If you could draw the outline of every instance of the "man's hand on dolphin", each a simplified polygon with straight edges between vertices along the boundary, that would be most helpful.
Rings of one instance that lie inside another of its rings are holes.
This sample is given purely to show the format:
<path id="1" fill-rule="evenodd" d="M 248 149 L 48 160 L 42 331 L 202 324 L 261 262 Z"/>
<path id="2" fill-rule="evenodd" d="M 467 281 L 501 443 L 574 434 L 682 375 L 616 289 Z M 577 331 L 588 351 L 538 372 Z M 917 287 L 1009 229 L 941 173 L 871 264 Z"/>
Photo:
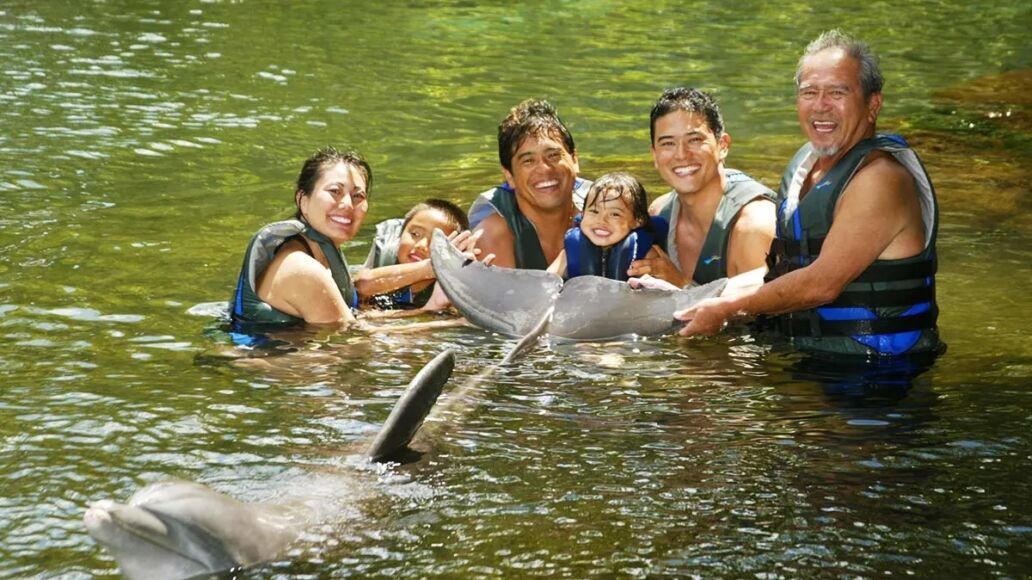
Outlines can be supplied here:
<path id="1" fill-rule="evenodd" d="M 627 271 L 628 277 L 643 277 L 647 275 L 667 281 L 679 288 L 684 287 L 689 281 L 681 273 L 665 252 L 657 246 L 653 246 L 643 259 L 632 261 Z"/>
<path id="2" fill-rule="evenodd" d="M 674 318 L 688 323 L 678 332 L 683 336 L 693 336 L 700 335 L 711 336 L 716 334 L 726 327 L 728 318 L 732 315 L 730 308 L 733 302 L 731 298 L 719 297 L 704 300 L 693 306 L 684 310 L 674 312 Z"/>

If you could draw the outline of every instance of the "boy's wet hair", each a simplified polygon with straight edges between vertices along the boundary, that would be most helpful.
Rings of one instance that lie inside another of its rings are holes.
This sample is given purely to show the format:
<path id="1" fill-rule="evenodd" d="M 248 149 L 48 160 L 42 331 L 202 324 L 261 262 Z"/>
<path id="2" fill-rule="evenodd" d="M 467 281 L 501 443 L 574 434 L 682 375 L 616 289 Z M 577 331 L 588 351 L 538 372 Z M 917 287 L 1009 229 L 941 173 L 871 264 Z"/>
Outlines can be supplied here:
<path id="1" fill-rule="evenodd" d="M 466 214 L 459 206 L 452 202 L 444 199 L 431 198 L 423 201 L 415 205 L 405 214 L 402 229 L 403 231 L 415 216 L 421 212 L 427 210 L 435 210 L 439 211 L 444 215 L 449 226 L 455 231 L 463 231 L 469 229 L 469 222 Z"/>
<path id="2" fill-rule="evenodd" d="M 352 150 L 340 151 L 333 147 L 327 147 L 319 150 L 306 159 L 297 178 L 295 193 L 295 200 L 298 205 L 295 215 L 295 219 L 302 220 L 301 211 L 299 205 L 300 198 L 312 194 L 316 185 L 326 172 L 341 162 L 358 170 L 365 180 L 366 195 L 368 196 L 372 188 L 372 171 L 367 161 L 357 152 Z"/>
<path id="3" fill-rule="evenodd" d="M 665 90 L 650 112 L 650 142 L 654 144 L 656 123 L 658 119 L 672 112 L 680 110 L 689 113 L 697 113 L 703 115 L 709 128 L 718 140 L 724 132 L 724 124 L 720 110 L 714 98 L 709 94 L 698 89 L 685 87 L 679 87 Z"/>
<path id="4" fill-rule="evenodd" d="M 571 134 L 559 117 L 556 108 L 547 101 L 539 99 L 527 99 L 512 108 L 498 128 L 498 148 L 501 165 L 508 171 L 512 172 L 512 159 L 521 142 L 529 136 L 541 137 L 546 136 L 562 143 L 567 152 L 572 156 L 575 152 L 575 144 Z"/>
<path id="5" fill-rule="evenodd" d="M 646 190 L 634 176 L 625 172 L 613 172 L 602 175 L 595 180 L 586 196 L 582 212 L 602 202 L 606 202 L 622 198 L 627 200 L 633 216 L 637 223 L 634 229 L 643 227 L 652 232 L 651 218 L 648 213 L 648 196 Z"/>

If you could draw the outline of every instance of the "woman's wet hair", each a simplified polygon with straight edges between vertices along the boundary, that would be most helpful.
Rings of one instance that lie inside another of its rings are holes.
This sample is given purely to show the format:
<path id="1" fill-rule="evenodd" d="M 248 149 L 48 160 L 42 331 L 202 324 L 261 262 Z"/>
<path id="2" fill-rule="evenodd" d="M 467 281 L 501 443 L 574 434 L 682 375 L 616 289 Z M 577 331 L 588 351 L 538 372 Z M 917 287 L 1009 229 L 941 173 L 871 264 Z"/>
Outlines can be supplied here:
<path id="1" fill-rule="evenodd" d="M 651 219 L 648 213 L 648 196 L 646 190 L 636 178 L 627 172 L 612 172 L 603 175 L 595 180 L 585 198 L 584 206 L 581 210 L 586 210 L 599 204 L 620 199 L 625 199 L 637 224 L 633 229 L 642 228 L 652 231 Z"/>
<path id="2" fill-rule="evenodd" d="M 327 147 L 319 150 L 305 160 L 297 179 L 295 194 L 295 200 L 298 205 L 294 218 L 303 221 L 299 205 L 300 198 L 312 194 L 318 182 L 328 170 L 341 163 L 354 168 L 358 170 L 365 180 L 365 187 L 367 196 L 372 188 L 372 171 L 367 161 L 357 152 L 352 150 L 340 151 L 333 147 Z"/>
<path id="3" fill-rule="evenodd" d="M 572 135 L 559 117 L 556 108 L 546 100 L 534 99 L 527 99 L 512 108 L 498 128 L 498 148 L 501 165 L 508 171 L 512 172 L 512 159 L 521 142 L 529 136 L 541 137 L 546 136 L 562 143 L 568 154 L 573 155 L 575 151 L 575 145 Z"/>
<path id="4" fill-rule="evenodd" d="M 430 210 L 436 210 L 440 212 L 444 215 L 449 226 L 455 231 L 463 231 L 469 229 L 469 222 L 466 213 L 457 205 L 451 201 L 440 199 L 432 198 L 423 201 L 417 204 L 405 214 L 402 229 L 408 226 L 409 222 L 418 214 L 423 211 Z"/>

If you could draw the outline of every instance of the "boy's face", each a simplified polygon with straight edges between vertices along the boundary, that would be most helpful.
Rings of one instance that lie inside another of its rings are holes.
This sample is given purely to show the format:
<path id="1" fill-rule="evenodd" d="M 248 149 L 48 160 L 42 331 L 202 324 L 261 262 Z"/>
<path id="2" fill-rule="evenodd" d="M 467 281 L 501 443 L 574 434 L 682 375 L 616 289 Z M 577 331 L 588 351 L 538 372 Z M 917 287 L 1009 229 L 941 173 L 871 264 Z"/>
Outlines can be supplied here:
<path id="1" fill-rule="evenodd" d="M 629 205 L 623 195 L 618 195 L 614 192 L 604 190 L 595 194 L 587 200 L 580 225 L 581 232 L 595 245 L 604 248 L 612 246 L 626 238 L 632 230 L 639 226 Z"/>
<path id="2" fill-rule="evenodd" d="M 440 229 L 449 236 L 455 229 L 450 225 L 446 215 L 438 209 L 426 209 L 415 214 L 405 227 L 400 238 L 398 252 L 398 262 L 402 264 L 416 262 L 430 258 L 430 240 L 434 229 Z"/>

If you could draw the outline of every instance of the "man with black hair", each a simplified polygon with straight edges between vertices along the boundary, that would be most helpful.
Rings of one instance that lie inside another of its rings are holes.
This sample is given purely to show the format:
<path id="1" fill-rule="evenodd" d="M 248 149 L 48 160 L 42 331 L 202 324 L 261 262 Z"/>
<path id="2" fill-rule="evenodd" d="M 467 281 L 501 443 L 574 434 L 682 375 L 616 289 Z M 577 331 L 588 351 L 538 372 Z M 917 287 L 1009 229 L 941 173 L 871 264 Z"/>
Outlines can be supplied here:
<path id="1" fill-rule="evenodd" d="M 650 116 L 651 151 L 655 167 L 663 179 L 673 190 L 652 202 L 649 213 L 663 217 L 669 222 L 669 231 L 662 250 L 654 248 L 646 258 L 633 262 L 629 270 L 631 276 L 652 276 L 682 287 L 693 284 L 704 284 L 717 279 L 754 271 L 758 283 L 774 233 L 775 213 L 773 191 L 739 171 L 724 167 L 731 143 L 716 101 L 708 94 L 697 89 L 681 87 L 665 91 L 653 107 Z"/>
<path id="2" fill-rule="evenodd" d="M 551 104 L 544 100 L 528 99 L 513 107 L 498 128 L 499 156 L 505 183 L 480 194 L 469 210 L 470 227 L 481 232 L 477 246 L 481 256 L 495 255 L 493 265 L 526 269 L 546 269 L 562 250 L 564 235 L 573 224 L 573 220 L 591 183 L 578 178 L 579 166 L 574 140 Z"/>

